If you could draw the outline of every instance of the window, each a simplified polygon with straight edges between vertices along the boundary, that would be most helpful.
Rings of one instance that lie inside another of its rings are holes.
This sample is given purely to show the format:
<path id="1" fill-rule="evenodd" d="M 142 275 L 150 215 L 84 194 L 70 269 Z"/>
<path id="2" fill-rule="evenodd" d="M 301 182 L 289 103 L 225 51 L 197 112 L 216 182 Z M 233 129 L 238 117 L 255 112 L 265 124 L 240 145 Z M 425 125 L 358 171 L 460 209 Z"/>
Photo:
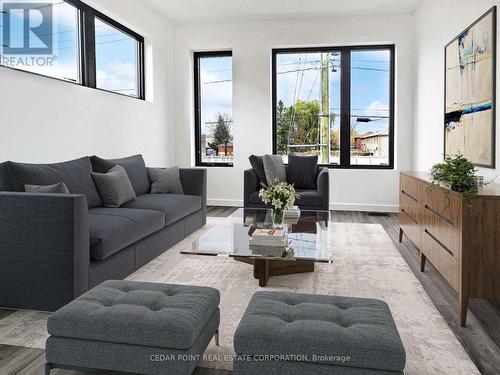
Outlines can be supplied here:
<path id="1" fill-rule="evenodd" d="M 139 95 L 138 61 L 139 53 L 138 54 L 139 43 L 136 39 L 128 35 L 122 31 L 102 21 L 98 18 L 95 18 L 95 38 L 96 70 L 96 87 L 102 89 L 135 97 Z"/>
<path id="2" fill-rule="evenodd" d="M 0 65 L 83 85 L 88 87 L 101 89 L 137 98 L 144 99 L 144 39 L 139 35 L 78 0 L 34 0 L 30 2 L 2 2 L 0 31 Z"/>
<path id="3" fill-rule="evenodd" d="M 216 52 L 194 52 L 195 112 L 195 138 L 196 166 L 232 166 L 234 154 L 233 131 L 232 65 L 232 53 L 228 51 L 220 51 Z"/>
<path id="4" fill-rule="evenodd" d="M 393 138 L 394 64 L 394 45 L 385 46 L 366 46 L 323 48 L 283 49 L 273 50 L 273 141 L 274 153 L 282 155 L 286 163 L 288 155 L 317 155 L 319 164 L 331 167 L 344 168 L 393 168 Z"/>
<path id="5" fill-rule="evenodd" d="M 50 5 L 34 2 L 21 4 L 3 3 L 1 30 L 0 34 L 2 50 L 0 64 L 6 66 L 44 75 L 72 82 L 80 83 L 79 12 L 77 8 L 65 2 L 61 2 Z M 46 26 L 35 33 L 31 32 L 25 33 L 24 23 L 28 22 L 31 26 L 41 22 L 41 17 L 46 17 Z"/>

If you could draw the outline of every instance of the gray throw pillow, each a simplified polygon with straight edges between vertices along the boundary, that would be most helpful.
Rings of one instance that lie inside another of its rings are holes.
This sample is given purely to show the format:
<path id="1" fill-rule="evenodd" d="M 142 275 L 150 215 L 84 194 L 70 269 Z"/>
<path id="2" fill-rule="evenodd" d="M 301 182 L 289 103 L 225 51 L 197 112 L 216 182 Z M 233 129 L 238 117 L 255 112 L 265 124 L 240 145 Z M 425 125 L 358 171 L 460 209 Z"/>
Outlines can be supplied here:
<path id="1" fill-rule="evenodd" d="M 167 193 L 180 194 L 184 194 L 182 184 L 180 178 L 180 171 L 178 167 L 171 167 L 169 168 L 147 168 L 149 176 L 151 183 L 151 194 L 163 194 Z"/>
<path id="2" fill-rule="evenodd" d="M 277 178 L 280 181 L 286 181 L 286 170 L 283 161 L 282 157 L 279 155 L 263 155 L 263 161 L 264 167 L 267 183 L 269 185 L 274 183 Z"/>
<path id="3" fill-rule="evenodd" d="M 30 185 L 26 184 L 25 187 L 25 192 L 32 193 L 44 193 L 65 194 L 70 194 L 70 193 L 65 183 L 61 182 L 59 182 L 59 183 L 51 185 L 44 185 L 46 186 L 38 185 Z"/>
<path id="4" fill-rule="evenodd" d="M 118 207 L 130 201 L 135 200 L 136 195 L 126 172 L 124 168 L 118 165 L 114 165 L 107 173 L 99 173 L 93 172 L 92 175 L 103 201 L 103 205 L 106 207 Z"/>

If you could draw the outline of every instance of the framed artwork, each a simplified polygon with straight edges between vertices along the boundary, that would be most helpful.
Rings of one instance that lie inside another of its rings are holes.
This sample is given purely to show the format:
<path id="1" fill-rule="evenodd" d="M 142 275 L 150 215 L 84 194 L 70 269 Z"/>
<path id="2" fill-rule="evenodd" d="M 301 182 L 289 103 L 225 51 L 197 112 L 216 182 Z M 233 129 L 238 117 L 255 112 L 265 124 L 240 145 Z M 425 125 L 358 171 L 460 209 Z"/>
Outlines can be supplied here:
<path id="1" fill-rule="evenodd" d="M 478 166 L 495 168 L 495 112 L 496 80 L 496 6 L 488 11 L 454 39 L 445 48 L 445 112 L 444 135 L 444 156 L 461 153 L 472 162 Z"/>

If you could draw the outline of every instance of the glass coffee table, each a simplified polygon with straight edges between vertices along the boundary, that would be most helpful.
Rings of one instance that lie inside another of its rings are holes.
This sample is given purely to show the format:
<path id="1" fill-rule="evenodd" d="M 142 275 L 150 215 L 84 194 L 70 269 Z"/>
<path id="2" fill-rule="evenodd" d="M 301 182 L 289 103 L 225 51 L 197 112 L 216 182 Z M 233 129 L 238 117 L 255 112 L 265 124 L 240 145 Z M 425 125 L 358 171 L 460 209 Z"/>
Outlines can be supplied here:
<path id="1" fill-rule="evenodd" d="M 258 228 L 272 228 L 271 210 L 265 209 L 239 209 L 193 242 L 192 246 L 180 252 L 184 254 L 209 255 L 213 256 L 224 255 L 231 257 L 238 261 L 253 265 L 253 275 L 258 280 L 261 287 L 265 287 L 270 276 L 274 276 L 308 272 L 313 272 L 315 262 L 332 262 L 333 258 L 332 234 L 330 226 L 330 213 L 326 211 L 302 211 L 299 219 L 285 219 L 288 233 L 288 245 L 281 247 L 257 246 L 248 244 L 253 231 Z"/>

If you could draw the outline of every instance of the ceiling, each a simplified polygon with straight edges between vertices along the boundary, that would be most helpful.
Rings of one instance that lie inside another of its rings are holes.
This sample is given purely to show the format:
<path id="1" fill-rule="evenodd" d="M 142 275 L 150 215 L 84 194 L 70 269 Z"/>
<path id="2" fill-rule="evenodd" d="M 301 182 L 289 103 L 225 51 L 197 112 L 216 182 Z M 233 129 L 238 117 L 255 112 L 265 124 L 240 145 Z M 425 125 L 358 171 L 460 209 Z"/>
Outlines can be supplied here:
<path id="1" fill-rule="evenodd" d="M 176 23 L 236 22 L 277 18 L 320 17 L 364 15 L 377 15 L 413 12 L 421 0 L 142 0 L 161 13 L 169 20 Z"/>

